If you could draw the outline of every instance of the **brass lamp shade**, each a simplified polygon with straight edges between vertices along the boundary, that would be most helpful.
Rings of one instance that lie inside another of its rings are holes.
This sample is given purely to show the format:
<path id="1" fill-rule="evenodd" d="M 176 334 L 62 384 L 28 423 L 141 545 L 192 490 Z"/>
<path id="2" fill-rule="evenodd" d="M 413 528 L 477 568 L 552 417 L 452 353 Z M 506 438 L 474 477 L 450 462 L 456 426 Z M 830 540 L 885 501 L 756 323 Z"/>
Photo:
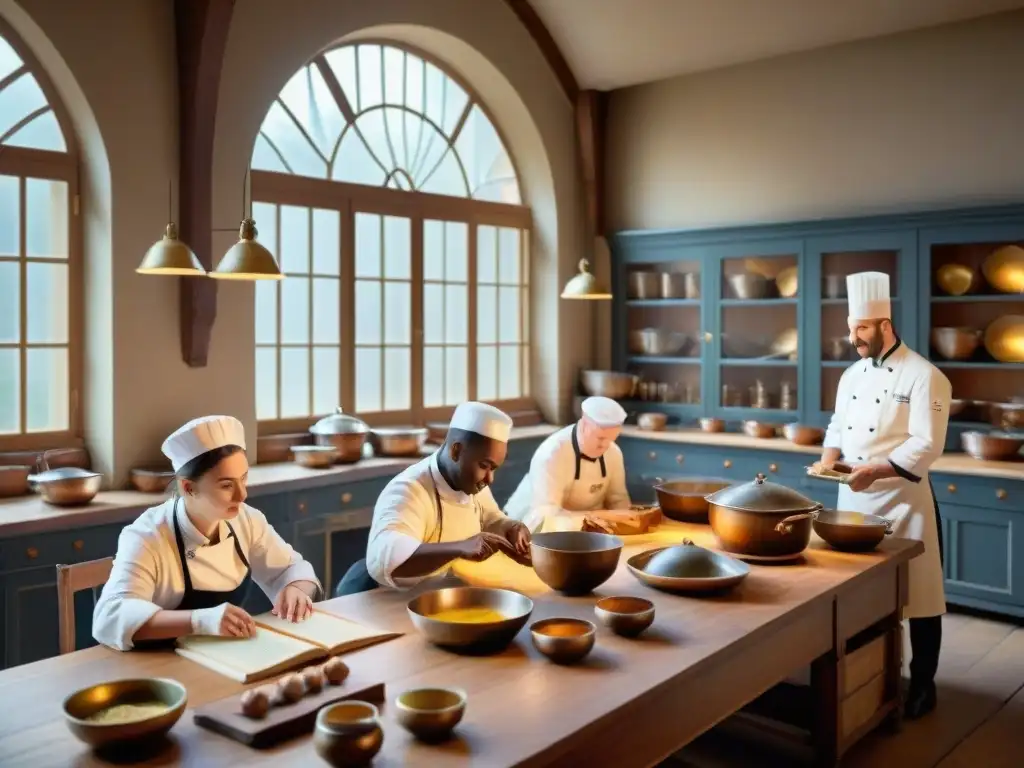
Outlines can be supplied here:
<path id="1" fill-rule="evenodd" d="M 562 299 L 601 300 L 612 299 L 612 294 L 599 283 L 597 279 L 590 270 L 589 261 L 585 258 L 580 260 L 578 267 L 579 273 L 568 281 L 561 295 Z"/>
<path id="2" fill-rule="evenodd" d="M 175 223 L 169 223 L 166 228 L 165 234 L 161 240 L 155 243 L 149 248 L 136 272 L 140 274 L 159 275 L 202 276 L 207 273 L 191 249 L 179 239 Z"/>
<path id="3" fill-rule="evenodd" d="M 240 223 L 239 240 L 228 250 L 214 271 L 208 274 L 213 278 L 229 280 L 280 280 L 284 277 L 275 259 L 268 249 L 256 241 L 257 231 L 254 220 L 246 218 Z"/>

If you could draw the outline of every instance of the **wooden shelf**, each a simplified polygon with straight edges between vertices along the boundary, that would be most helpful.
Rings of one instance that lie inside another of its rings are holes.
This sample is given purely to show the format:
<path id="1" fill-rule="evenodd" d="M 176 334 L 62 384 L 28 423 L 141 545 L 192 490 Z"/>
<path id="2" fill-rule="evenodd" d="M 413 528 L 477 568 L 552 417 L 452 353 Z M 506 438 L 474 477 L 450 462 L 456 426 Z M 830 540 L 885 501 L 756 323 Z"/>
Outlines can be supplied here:
<path id="1" fill-rule="evenodd" d="M 953 304 L 991 302 L 1015 302 L 1024 303 L 1024 294 L 970 294 L 961 296 L 935 296 L 931 297 L 931 303 L 944 303 Z"/>
<path id="2" fill-rule="evenodd" d="M 722 358 L 719 362 L 722 367 L 794 367 L 798 366 L 798 361 L 783 359 L 772 358 L 768 359 L 752 358 Z"/>
<path id="3" fill-rule="evenodd" d="M 627 299 L 627 305 L 631 307 L 699 307 L 701 303 L 701 299 L 687 299 L 682 298 L 678 299 Z"/>
<path id="4" fill-rule="evenodd" d="M 973 369 L 980 370 L 997 370 L 1020 371 L 1024 370 L 1024 363 L 1008 363 L 989 361 L 952 361 L 929 359 L 936 367 L 943 368 Z"/>
<path id="5" fill-rule="evenodd" d="M 829 306 L 848 305 L 848 298 L 844 297 L 842 298 L 823 298 L 821 301 L 822 305 Z M 890 301 L 894 304 L 898 303 L 900 301 L 899 297 L 892 297 Z"/>
<path id="6" fill-rule="evenodd" d="M 796 306 L 799 300 L 798 298 L 774 298 L 752 299 L 741 299 L 723 298 L 718 301 L 721 306 L 734 307 L 748 307 L 783 306 Z"/>
<path id="7" fill-rule="evenodd" d="M 701 364 L 701 358 L 696 357 L 658 356 L 644 356 L 631 356 L 628 360 L 630 365 L 643 364 L 664 364 L 697 365 Z"/>

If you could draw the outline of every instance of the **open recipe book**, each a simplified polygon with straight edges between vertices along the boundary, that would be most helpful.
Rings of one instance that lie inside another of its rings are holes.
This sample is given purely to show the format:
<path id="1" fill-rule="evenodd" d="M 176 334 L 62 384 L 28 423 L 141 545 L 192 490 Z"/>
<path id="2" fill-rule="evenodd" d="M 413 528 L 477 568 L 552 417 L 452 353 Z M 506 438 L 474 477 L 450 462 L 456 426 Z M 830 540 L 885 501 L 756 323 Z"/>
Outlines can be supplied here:
<path id="1" fill-rule="evenodd" d="M 249 638 L 236 638 L 193 635 L 177 639 L 176 653 L 181 656 L 242 683 L 248 683 L 274 676 L 282 672 L 333 656 L 394 638 L 400 634 L 365 626 L 332 614 L 315 609 L 305 621 L 295 623 L 281 619 L 268 612 L 252 617 L 257 627 L 256 634 Z"/>

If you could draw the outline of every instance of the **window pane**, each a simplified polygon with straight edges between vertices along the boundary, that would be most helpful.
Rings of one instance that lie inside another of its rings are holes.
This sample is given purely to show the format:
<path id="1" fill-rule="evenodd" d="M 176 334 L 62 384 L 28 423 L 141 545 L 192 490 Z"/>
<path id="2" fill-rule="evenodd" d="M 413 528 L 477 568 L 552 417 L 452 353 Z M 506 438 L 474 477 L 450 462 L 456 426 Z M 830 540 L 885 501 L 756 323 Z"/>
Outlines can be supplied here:
<path id="1" fill-rule="evenodd" d="M 31 348 L 26 351 L 26 432 L 63 431 L 69 428 L 68 352 L 66 348 Z"/>
<path id="2" fill-rule="evenodd" d="M 387 278 L 407 279 L 411 278 L 411 223 L 409 219 L 404 217 L 384 216 L 384 273 Z"/>
<path id="3" fill-rule="evenodd" d="M 310 270 L 309 247 L 310 240 L 309 225 L 310 213 L 308 208 L 291 206 L 281 206 L 280 215 L 280 248 L 278 254 L 282 271 L 289 275 L 296 274 L 308 274 Z"/>
<path id="4" fill-rule="evenodd" d="M 498 321 L 500 342 L 518 342 L 520 327 L 520 309 L 519 305 L 520 295 L 520 289 L 502 286 L 499 290 L 499 308 Z"/>
<path id="5" fill-rule="evenodd" d="M 465 346 L 447 347 L 445 353 L 446 357 L 445 380 L 445 405 L 455 405 L 468 400 L 468 381 L 467 350 Z"/>
<path id="6" fill-rule="evenodd" d="M 479 283 L 497 283 L 496 263 L 497 239 L 495 226 L 479 226 L 477 232 L 477 279 Z"/>
<path id="7" fill-rule="evenodd" d="M 331 154 L 345 124 L 340 109 L 323 79 L 318 67 L 314 65 L 307 65 L 294 74 L 278 96 L 288 108 L 322 154 L 328 158 Z"/>
<path id="8" fill-rule="evenodd" d="M 478 105 L 474 105 L 455 143 L 455 147 L 466 170 L 471 189 L 475 190 L 494 178 L 505 178 L 514 176 L 508 156 L 492 123 Z"/>
<path id="9" fill-rule="evenodd" d="M 445 404 L 445 384 L 444 351 L 442 347 L 432 346 L 426 346 L 423 352 L 423 405 L 428 408 L 441 406 Z"/>
<path id="10" fill-rule="evenodd" d="M 392 155 L 392 148 L 389 144 L 384 117 L 384 113 L 380 108 L 360 115 L 357 119 L 355 125 L 369 150 L 378 162 L 389 171 L 394 167 L 394 161 Z"/>
<path id="11" fill-rule="evenodd" d="M 325 178 L 327 169 L 324 160 L 317 152 L 279 102 L 275 100 L 269 109 L 260 130 L 274 146 L 295 174 L 318 178 Z"/>
<path id="12" fill-rule="evenodd" d="M 520 396 L 519 375 L 520 349 L 519 345 L 502 345 L 499 351 L 499 399 L 506 399 L 516 398 Z"/>
<path id="13" fill-rule="evenodd" d="M 280 244 L 277 235 L 277 205 L 264 202 L 255 202 L 252 206 L 252 214 L 257 226 L 258 233 L 257 237 L 260 242 L 280 259 Z"/>
<path id="14" fill-rule="evenodd" d="M 405 54 L 402 50 L 389 46 L 384 46 L 383 54 L 384 102 L 390 104 L 404 104 L 405 68 Z"/>
<path id="15" fill-rule="evenodd" d="M 446 279 L 451 282 L 466 282 L 468 278 L 468 225 L 463 222 L 446 222 Z"/>
<path id="16" fill-rule="evenodd" d="M 277 344 L 277 309 L 278 281 L 261 280 L 255 282 L 255 340 L 257 344 Z"/>
<path id="17" fill-rule="evenodd" d="M 463 89 L 443 72 L 432 64 L 426 63 L 426 83 L 427 87 L 425 113 L 448 134 L 453 131 L 468 101 L 468 97 Z"/>
<path id="18" fill-rule="evenodd" d="M 525 287 L 520 290 L 520 297 L 521 327 L 522 338 L 519 340 L 525 343 L 529 341 L 530 337 L 529 320 L 529 289 Z"/>
<path id="19" fill-rule="evenodd" d="M 350 127 L 344 134 L 331 171 L 331 178 L 337 181 L 374 186 L 383 186 L 387 175 L 377 158 L 372 154 L 360 132 Z"/>
<path id="20" fill-rule="evenodd" d="M 385 327 L 384 344 L 411 344 L 411 284 L 404 282 L 385 282 L 385 310 L 384 319 Z"/>
<path id="21" fill-rule="evenodd" d="M 256 351 L 255 373 L 256 379 L 256 402 L 257 420 L 263 420 L 274 419 L 278 417 L 277 404 L 277 349 L 272 347 L 259 347 Z"/>
<path id="22" fill-rule="evenodd" d="M 362 280 L 357 280 L 355 292 L 356 315 L 355 320 L 355 344 L 360 345 L 375 345 L 380 344 L 382 331 L 381 326 L 382 315 L 380 283 L 376 281 Z"/>
<path id="23" fill-rule="evenodd" d="M 0 343 L 18 343 L 20 339 L 20 266 L 18 261 L 0 261 Z"/>
<path id="24" fill-rule="evenodd" d="M 359 110 L 363 111 L 370 107 L 383 103 L 383 92 L 382 53 L 379 45 L 360 45 L 357 47 L 359 86 Z"/>
<path id="25" fill-rule="evenodd" d="M 439 159 L 435 159 L 423 169 L 418 186 L 421 191 L 436 194 L 461 197 L 469 197 L 469 192 L 463 171 L 454 153 L 450 148 L 446 148 L 438 141 L 437 147 L 444 150 L 444 154 Z"/>
<path id="26" fill-rule="evenodd" d="M 488 401 L 497 399 L 497 352 L 494 346 L 477 346 L 477 386 L 476 399 L 482 401 Z"/>
<path id="27" fill-rule="evenodd" d="M 444 222 L 433 220 L 424 220 L 423 225 L 423 279 L 428 280 L 443 280 L 445 276 L 445 226 Z"/>
<path id="28" fill-rule="evenodd" d="M 310 357 L 308 348 L 281 348 L 280 353 L 281 407 L 280 417 L 285 418 L 300 417 L 310 415 Z"/>
<path id="29" fill-rule="evenodd" d="M 468 290 L 466 285 L 462 284 L 453 285 L 449 284 L 446 288 L 445 317 L 446 324 L 445 339 L 446 343 L 454 343 L 465 344 L 468 339 L 468 330 L 467 326 L 468 314 Z"/>
<path id="30" fill-rule="evenodd" d="M 512 228 L 500 228 L 499 235 L 498 273 L 500 283 L 508 285 L 518 285 L 520 278 L 520 230 Z"/>
<path id="31" fill-rule="evenodd" d="M 339 295 L 340 285 L 339 280 L 332 278 L 313 278 L 313 342 L 317 344 L 338 344 L 340 332 L 340 299 Z"/>
<path id="32" fill-rule="evenodd" d="M 381 412 L 381 389 L 382 371 L 381 350 L 377 348 L 356 348 L 355 353 L 355 380 L 356 412 L 361 413 Z"/>
<path id="33" fill-rule="evenodd" d="M 66 259 L 68 255 L 68 187 L 67 182 L 28 178 L 26 182 L 26 255 L 34 257 L 57 258 Z"/>
<path id="34" fill-rule="evenodd" d="M 0 255 L 20 256 L 20 205 L 19 178 L 12 176 L 0 176 Z"/>
<path id="35" fill-rule="evenodd" d="M 497 342 L 497 315 L 498 311 L 497 290 L 494 286 L 479 286 L 477 290 L 477 344 L 491 344 Z"/>
<path id="36" fill-rule="evenodd" d="M 329 66 L 339 83 L 345 96 L 354 110 L 358 111 L 360 107 L 358 96 L 358 89 L 356 81 L 356 46 L 346 46 L 329 51 L 325 57 Z"/>
<path id="37" fill-rule="evenodd" d="M 324 414 L 333 413 L 338 406 L 340 398 L 340 380 L 339 349 L 335 347 L 316 347 L 313 352 L 314 393 L 312 414 Z"/>
<path id="38" fill-rule="evenodd" d="M 0 434 L 20 433 L 20 353 L 19 349 L 0 348 Z"/>
<path id="39" fill-rule="evenodd" d="M 303 277 L 289 277 L 279 283 L 281 294 L 281 342 L 285 344 L 308 344 L 310 339 L 309 319 L 310 311 L 310 279 Z"/>
<path id="40" fill-rule="evenodd" d="M 340 275 L 340 214 L 335 210 L 313 209 L 313 245 L 312 250 L 313 270 L 314 274 L 336 276 Z"/>
<path id="41" fill-rule="evenodd" d="M 408 410 L 411 406 L 411 356 L 409 347 L 384 349 L 385 367 L 385 392 L 384 409 L 389 411 L 394 410 Z"/>
<path id="42" fill-rule="evenodd" d="M 381 218 L 375 214 L 355 213 L 355 276 L 360 277 L 379 277 L 381 273 Z"/>
<path id="43" fill-rule="evenodd" d="M 426 283 L 424 287 L 423 318 L 424 344 L 440 344 L 444 342 L 444 320 L 447 310 L 444 304 L 444 284 Z"/>
<path id="44" fill-rule="evenodd" d="M 50 110 L 39 115 L 21 128 L 4 142 L 6 146 L 16 146 L 58 152 L 66 152 L 67 148 L 62 131 L 54 113 Z"/>
<path id="45" fill-rule="evenodd" d="M 520 357 L 521 365 L 521 375 L 520 380 L 521 390 L 521 397 L 526 397 L 531 394 L 530 379 L 530 365 L 529 354 L 530 350 L 527 345 L 521 345 L 521 353 Z"/>
<path id="46" fill-rule="evenodd" d="M 26 341 L 30 343 L 66 344 L 68 340 L 68 267 L 66 263 L 58 263 L 48 264 L 29 261 L 26 265 L 27 274 L 26 309 L 27 318 Z"/>
<path id="47" fill-rule="evenodd" d="M 272 172 L 289 173 L 289 169 L 264 135 L 261 133 L 257 135 L 251 160 L 251 168 L 254 170 L 263 170 Z"/>
<path id="48" fill-rule="evenodd" d="M 4 134 L 22 119 L 31 113 L 47 105 L 47 101 L 34 76 L 29 73 L 23 73 L 0 91 L 0 136 Z"/>

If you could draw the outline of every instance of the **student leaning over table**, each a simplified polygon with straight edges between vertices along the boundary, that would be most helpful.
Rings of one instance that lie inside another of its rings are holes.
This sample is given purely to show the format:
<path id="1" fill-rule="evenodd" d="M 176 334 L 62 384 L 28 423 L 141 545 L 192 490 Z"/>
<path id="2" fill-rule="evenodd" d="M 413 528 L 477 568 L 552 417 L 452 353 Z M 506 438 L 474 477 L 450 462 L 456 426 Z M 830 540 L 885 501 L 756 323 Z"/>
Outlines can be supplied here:
<path id="1" fill-rule="evenodd" d="M 439 450 L 394 477 L 381 493 L 374 510 L 365 564 L 357 563 L 352 569 L 365 568 L 362 574 L 347 573 L 337 592 L 348 594 L 382 585 L 398 588 L 409 588 L 430 576 L 444 573 L 453 559 L 483 561 L 499 551 L 521 562 L 528 562 L 530 532 L 521 524 L 508 518 L 499 508 L 489 489 L 495 473 L 505 460 L 512 419 L 499 409 L 483 403 L 469 402 L 460 404 L 453 415 L 445 441 Z"/>
<path id="2" fill-rule="evenodd" d="M 311 564 L 280 537 L 261 512 L 245 504 L 248 469 L 243 425 L 230 416 L 210 416 L 191 421 L 169 436 L 161 447 L 176 472 L 175 493 L 168 501 L 149 509 L 121 532 L 111 575 L 93 612 L 93 635 L 98 642 L 122 651 L 191 634 L 249 637 L 256 629 L 252 619 L 241 606 L 253 581 L 274 603 L 273 613 L 296 622 L 307 618 L 321 589 Z"/>

